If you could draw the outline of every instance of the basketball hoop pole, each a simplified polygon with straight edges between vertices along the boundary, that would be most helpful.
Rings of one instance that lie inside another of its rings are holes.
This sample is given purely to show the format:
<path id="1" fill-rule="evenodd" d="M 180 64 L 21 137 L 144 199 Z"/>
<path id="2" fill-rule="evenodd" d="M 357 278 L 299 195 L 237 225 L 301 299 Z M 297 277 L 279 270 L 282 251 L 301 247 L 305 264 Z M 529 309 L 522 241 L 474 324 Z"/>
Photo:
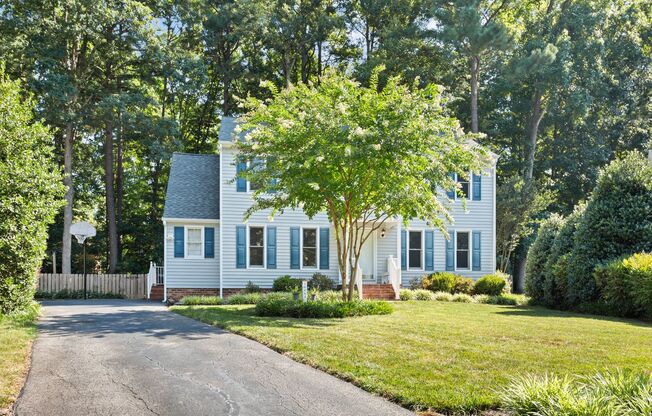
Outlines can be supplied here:
<path id="1" fill-rule="evenodd" d="M 86 265 L 86 239 L 84 239 L 83 246 L 83 264 L 84 284 L 84 298 L 86 301 L 87 297 L 87 284 Z"/>

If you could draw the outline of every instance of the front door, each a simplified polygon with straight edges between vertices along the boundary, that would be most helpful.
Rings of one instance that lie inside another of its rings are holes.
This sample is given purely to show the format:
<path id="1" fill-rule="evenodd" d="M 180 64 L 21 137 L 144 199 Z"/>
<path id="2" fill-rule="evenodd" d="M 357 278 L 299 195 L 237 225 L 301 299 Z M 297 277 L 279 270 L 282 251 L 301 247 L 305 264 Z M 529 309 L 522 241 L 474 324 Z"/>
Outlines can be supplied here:
<path id="1" fill-rule="evenodd" d="M 362 276 L 363 280 L 375 280 L 374 270 L 374 266 L 375 240 L 373 235 L 367 239 L 361 250 L 360 255 L 359 265 L 362 271 Z"/>

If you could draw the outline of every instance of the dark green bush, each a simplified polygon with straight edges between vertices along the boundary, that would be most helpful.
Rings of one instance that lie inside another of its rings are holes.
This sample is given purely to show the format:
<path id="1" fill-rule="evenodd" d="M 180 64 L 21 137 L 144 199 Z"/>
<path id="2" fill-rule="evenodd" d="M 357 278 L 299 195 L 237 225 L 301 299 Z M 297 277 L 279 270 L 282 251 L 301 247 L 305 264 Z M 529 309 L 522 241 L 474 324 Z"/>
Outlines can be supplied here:
<path id="1" fill-rule="evenodd" d="M 544 284 L 546 277 L 546 262 L 550 256 L 552 247 L 555 239 L 563 223 L 563 219 L 559 216 L 554 214 L 542 223 L 540 227 L 536 238 L 529 250 L 527 256 L 526 269 L 525 292 L 529 296 L 536 302 L 543 302 L 544 294 Z"/>
<path id="2" fill-rule="evenodd" d="M 329 277 L 321 273 L 315 272 L 312 277 L 308 283 L 308 288 L 312 290 L 313 289 L 320 291 L 326 291 L 333 290 L 335 286 L 333 280 Z"/>
<path id="3" fill-rule="evenodd" d="M 452 293 L 473 294 L 474 283 L 475 283 L 473 279 L 457 275 L 456 274 L 454 286 L 452 292 Z"/>
<path id="4" fill-rule="evenodd" d="M 594 276 L 597 286 L 600 290 L 602 302 L 608 307 L 609 314 L 632 317 L 638 317 L 646 315 L 652 316 L 652 254 L 639 253 L 623 259 L 618 259 L 596 269 Z"/>
<path id="5" fill-rule="evenodd" d="M 0 313 L 8 314 L 30 306 L 33 300 L 37 271 L 45 253 L 49 225 L 63 204 L 64 189 L 60 170 L 55 161 L 51 144 L 54 133 L 33 117 L 35 102 L 25 94 L 18 82 L 8 80 L 0 67 Z"/>
<path id="6" fill-rule="evenodd" d="M 45 292 L 35 291 L 34 298 L 43 300 L 70 299 L 84 299 L 84 290 L 79 290 L 73 291 L 66 289 L 56 292 Z M 120 294 L 110 293 L 105 293 L 93 292 L 89 291 L 87 294 L 87 299 L 124 299 L 124 296 Z"/>
<path id="7" fill-rule="evenodd" d="M 501 273 L 496 273 L 484 276 L 475 282 L 474 290 L 474 294 L 479 295 L 483 295 L 496 296 L 500 295 L 504 293 L 508 287 L 508 283 L 505 275 Z"/>
<path id="8" fill-rule="evenodd" d="M 245 287 L 241 292 L 242 293 L 248 294 L 251 293 L 257 293 L 261 292 L 261 290 L 259 286 L 250 281 L 249 280 Z"/>
<path id="9" fill-rule="evenodd" d="M 393 313 L 393 308 L 387 301 L 369 301 L 371 300 L 344 302 L 333 302 L 311 301 L 304 302 L 290 299 L 265 297 L 258 302 L 255 309 L 256 314 L 260 316 L 278 316 L 298 318 L 341 318 L 354 316 L 375 315 L 381 315 Z"/>
<path id="10" fill-rule="evenodd" d="M 620 257 L 640 252 L 652 252 L 652 167 L 640 152 L 629 152 L 624 157 L 612 162 L 600 173 L 596 187 L 591 196 L 575 233 L 573 250 L 568 260 L 568 289 L 566 295 L 567 305 L 599 301 L 600 293 L 592 274 L 596 265 L 603 264 Z"/>
<path id="11" fill-rule="evenodd" d="M 423 277 L 420 284 L 422 289 L 430 290 L 434 292 L 438 291 L 442 291 L 452 293 L 455 287 L 455 284 L 458 276 L 456 274 L 449 272 L 437 272 L 427 276 Z"/>
<path id="12" fill-rule="evenodd" d="M 283 275 L 285 276 L 281 276 L 274 280 L 272 288 L 273 292 L 290 292 L 297 291 L 301 289 L 301 280 L 292 277 L 288 275 Z"/>

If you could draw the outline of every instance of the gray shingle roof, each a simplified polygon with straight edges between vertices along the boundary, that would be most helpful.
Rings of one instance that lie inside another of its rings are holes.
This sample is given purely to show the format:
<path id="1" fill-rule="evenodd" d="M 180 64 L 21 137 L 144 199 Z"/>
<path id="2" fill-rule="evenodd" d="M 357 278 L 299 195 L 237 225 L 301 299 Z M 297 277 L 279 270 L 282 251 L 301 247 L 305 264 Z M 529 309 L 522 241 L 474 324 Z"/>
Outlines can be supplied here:
<path id="1" fill-rule="evenodd" d="M 219 137 L 219 141 L 224 141 L 231 142 L 233 138 L 235 128 L 238 124 L 235 117 L 226 117 L 226 116 L 221 119 L 220 129 L 218 137 Z M 239 140 L 243 141 L 246 132 L 242 132 L 237 135 Z"/>
<path id="2" fill-rule="evenodd" d="M 219 156 L 211 154 L 201 154 L 173 153 L 168 183 L 163 218 L 208 219 L 219 219 L 219 187 L 220 181 Z"/>

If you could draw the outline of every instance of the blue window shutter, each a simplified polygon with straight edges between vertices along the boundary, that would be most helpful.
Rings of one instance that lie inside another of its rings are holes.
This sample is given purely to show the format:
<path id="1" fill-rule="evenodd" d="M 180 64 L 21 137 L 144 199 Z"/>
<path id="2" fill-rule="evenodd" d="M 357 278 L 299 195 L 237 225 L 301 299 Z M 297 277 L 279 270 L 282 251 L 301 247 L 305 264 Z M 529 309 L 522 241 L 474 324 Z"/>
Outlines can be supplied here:
<path id="1" fill-rule="evenodd" d="M 276 227 L 268 226 L 267 229 L 267 254 L 266 252 L 267 268 L 270 269 L 277 269 L 277 255 L 276 232 Z"/>
<path id="2" fill-rule="evenodd" d="M 481 271 L 481 231 L 473 231 L 472 236 L 472 271 Z"/>
<path id="3" fill-rule="evenodd" d="M 446 271 L 454 271 L 455 267 L 454 243 L 455 239 L 455 231 L 449 231 L 449 240 L 446 240 L 445 248 L 446 250 Z"/>
<path id="4" fill-rule="evenodd" d="M 299 227 L 290 227 L 290 269 L 300 269 L 300 231 Z"/>
<path id="5" fill-rule="evenodd" d="M 185 250 L 184 239 L 184 227 L 174 227 L 174 258 L 183 258 Z"/>
<path id="6" fill-rule="evenodd" d="M 425 230 L 425 271 L 434 271 L 434 234 L 432 230 Z"/>
<path id="7" fill-rule="evenodd" d="M 472 177 L 473 184 L 472 185 L 473 188 L 472 197 L 473 200 L 481 200 L 481 182 L 482 176 L 480 175 L 473 174 Z"/>
<path id="8" fill-rule="evenodd" d="M 236 228 L 236 268 L 246 268 L 246 227 L 243 225 L 237 225 Z"/>
<path id="9" fill-rule="evenodd" d="M 215 240 L 214 237 L 214 233 L 215 229 L 212 227 L 204 227 L 204 258 L 214 258 L 215 254 L 214 253 L 214 244 Z"/>
<path id="10" fill-rule="evenodd" d="M 320 229 L 320 248 L 319 259 L 320 269 L 329 269 L 329 228 L 325 227 Z"/>
<path id="11" fill-rule="evenodd" d="M 405 230 L 401 230 L 401 269 L 403 270 L 407 270 L 407 231 Z"/>
<path id="12" fill-rule="evenodd" d="M 447 191 L 447 197 L 450 199 L 455 199 L 456 192 L 456 188 L 454 188 L 452 189 Z M 453 181 L 456 181 L 456 174 L 454 173 L 449 173 L 449 175 Z"/>
<path id="13" fill-rule="evenodd" d="M 236 165 L 236 188 L 237 192 L 246 192 L 247 190 L 247 181 L 243 178 L 239 176 L 241 172 L 245 171 L 246 169 L 246 163 L 242 162 L 241 162 Z"/>

